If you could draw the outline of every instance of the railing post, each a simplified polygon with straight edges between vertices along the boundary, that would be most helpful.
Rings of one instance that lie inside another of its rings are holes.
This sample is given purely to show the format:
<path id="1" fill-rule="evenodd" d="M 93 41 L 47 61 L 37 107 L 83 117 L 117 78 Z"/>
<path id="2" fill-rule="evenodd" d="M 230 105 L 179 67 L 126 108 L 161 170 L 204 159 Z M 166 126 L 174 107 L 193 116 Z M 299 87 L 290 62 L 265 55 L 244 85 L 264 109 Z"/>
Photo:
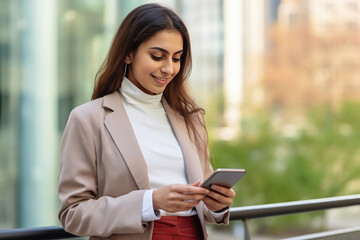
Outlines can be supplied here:
<path id="1" fill-rule="evenodd" d="M 244 240 L 248 240 L 252 239 L 250 237 L 250 233 L 248 227 L 249 219 L 245 219 L 243 220 L 244 228 Z"/>

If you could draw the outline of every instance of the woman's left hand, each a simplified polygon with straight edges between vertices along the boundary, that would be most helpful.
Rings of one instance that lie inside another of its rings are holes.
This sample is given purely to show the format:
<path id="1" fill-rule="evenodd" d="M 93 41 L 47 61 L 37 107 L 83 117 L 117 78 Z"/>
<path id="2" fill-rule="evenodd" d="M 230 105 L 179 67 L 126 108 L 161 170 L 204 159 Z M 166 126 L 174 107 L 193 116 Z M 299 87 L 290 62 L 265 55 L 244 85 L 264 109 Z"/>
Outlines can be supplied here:
<path id="1" fill-rule="evenodd" d="M 216 185 L 212 185 L 210 191 L 207 195 L 202 201 L 204 202 L 208 209 L 214 212 L 219 211 L 225 208 L 230 206 L 233 202 L 233 200 L 235 197 L 235 192 L 233 189 L 220 186 Z"/>

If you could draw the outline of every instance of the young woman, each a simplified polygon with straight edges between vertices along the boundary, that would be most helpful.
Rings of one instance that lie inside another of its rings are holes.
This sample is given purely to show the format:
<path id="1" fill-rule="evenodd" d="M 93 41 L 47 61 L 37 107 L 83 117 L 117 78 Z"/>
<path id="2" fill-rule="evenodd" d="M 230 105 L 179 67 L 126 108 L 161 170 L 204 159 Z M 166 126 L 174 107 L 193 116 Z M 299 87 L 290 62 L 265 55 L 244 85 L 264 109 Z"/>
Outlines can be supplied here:
<path id="1" fill-rule="evenodd" d="M 216 186 L 211 190 L 199 187 L 200 181 L 210 175 L 213 171 L 209 160 L 207 134 L 203 118 L 203 110 L 196 105 L 186 90 L 185 80 L 189 74 L 191 66 L 191 52 L 188 31 L 181 19 L 172 10 L 156 4 L 147 4 L 134 9 L 123 21 L 118 30 L 106 59 L 98 74 L 91 102 L 81 105 L 72 111 L 65 129 L 61 146 L 60 163 L 59 197 L 61 204 L 58 217 L 66 231 L 81 236 L 89 236 L 93 239 L 134 239 L 138 240 L 163 239 L 207 239 L 205 223 L 228 224 L 229 208 L 235 196 L 233 189 Z"/>

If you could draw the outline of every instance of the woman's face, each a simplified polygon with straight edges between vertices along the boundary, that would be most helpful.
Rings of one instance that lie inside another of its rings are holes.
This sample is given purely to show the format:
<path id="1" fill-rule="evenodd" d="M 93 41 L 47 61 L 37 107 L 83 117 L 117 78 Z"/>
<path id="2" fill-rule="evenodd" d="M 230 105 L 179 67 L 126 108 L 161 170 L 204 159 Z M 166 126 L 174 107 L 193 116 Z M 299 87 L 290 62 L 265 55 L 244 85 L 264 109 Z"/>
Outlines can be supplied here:
<path id="1" fill-rule="evenodd" d="M 162 93 L 167 85 L 177 74 L 180 70 L 181 62 L 180 62 L 183 51 L 183 40 L 181 34 L 176 30 L 163 30 L 156 33 L 149 39 L 141 44 L 136 51 L 130 54 L 126 59 L 126 63 L 130 64 L 128 68 L 128 79 L 135 85 L 144 92 L 148 94 L 157 94 Z"/>

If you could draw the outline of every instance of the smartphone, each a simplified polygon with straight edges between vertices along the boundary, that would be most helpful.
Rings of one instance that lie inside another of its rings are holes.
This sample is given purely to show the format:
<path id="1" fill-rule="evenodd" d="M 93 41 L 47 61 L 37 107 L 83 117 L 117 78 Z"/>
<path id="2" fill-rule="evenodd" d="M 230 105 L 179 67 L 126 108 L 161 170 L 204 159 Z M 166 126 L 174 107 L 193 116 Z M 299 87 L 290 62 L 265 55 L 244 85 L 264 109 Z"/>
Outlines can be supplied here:
<path id="1" fill-rule="evenodd" d="M 210 189 L 212 184 L 213 185 L 219 185 L 225 187 L 230 188 L 236 184 L 246 173 L 246 169 L 218 169 L 212 173 L 209 177 L 200 184 L 200 187 L 202 187 Z"/>

